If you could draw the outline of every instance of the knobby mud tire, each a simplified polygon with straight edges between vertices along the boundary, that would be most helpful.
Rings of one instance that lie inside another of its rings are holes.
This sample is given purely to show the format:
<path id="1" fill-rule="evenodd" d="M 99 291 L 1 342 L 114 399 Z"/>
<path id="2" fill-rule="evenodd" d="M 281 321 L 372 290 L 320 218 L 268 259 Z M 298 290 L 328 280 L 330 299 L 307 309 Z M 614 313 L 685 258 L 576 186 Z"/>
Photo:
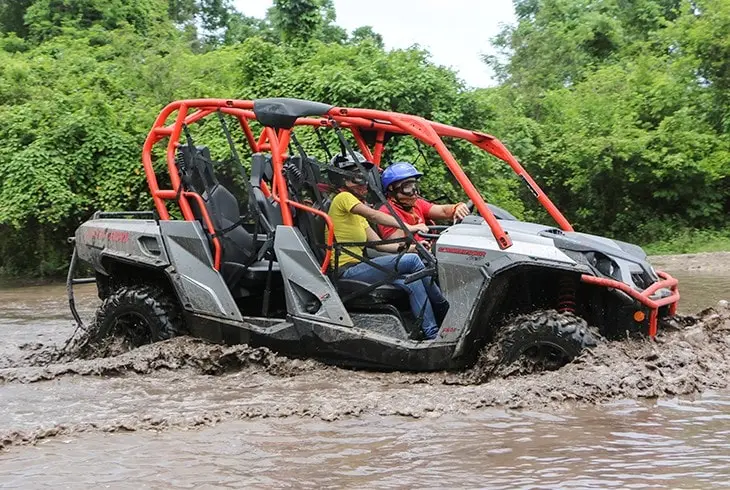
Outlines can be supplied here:
<path id="1" fill-rule="evenodd" d="M 98 309 L 81 350 L 88 354 L 93 351 L 98 355 L 108 354 L 109 344 L 114 339 L 122 339 L 128 348 L 169 339 L 186 333 L 179 305 L 176 300 L 160 288 L 152 286 L 123 286 L 107 296 Z"/>
<path id="2" fill-rule="evenodd" d="M 597 346 L 597 338 L 590 330 L 584 319 L 569 313 L 559 313 L 553 310 L 547 310 L 520 316 L 514 319 L 500 331 L 501 351 L 501 365 L 506 366 L 519 361 L 523 362 L 523 372 L 533 372 L 549 370 L 555 370 L 572 361 L 585 349 Z"/>

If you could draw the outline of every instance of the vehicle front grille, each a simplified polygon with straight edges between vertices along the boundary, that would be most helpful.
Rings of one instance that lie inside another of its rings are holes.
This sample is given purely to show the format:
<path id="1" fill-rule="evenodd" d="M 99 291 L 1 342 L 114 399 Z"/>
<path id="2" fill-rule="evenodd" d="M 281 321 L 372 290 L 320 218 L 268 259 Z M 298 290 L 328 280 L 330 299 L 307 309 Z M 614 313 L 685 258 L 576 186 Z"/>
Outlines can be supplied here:
<path id="1" fill-rule="evenodd" d="M 654 281 L 646 274 L 642 272 L 632 272 L 631 275 L 632 280 L 639 289 L 643 290 L 649 287 Z"/>

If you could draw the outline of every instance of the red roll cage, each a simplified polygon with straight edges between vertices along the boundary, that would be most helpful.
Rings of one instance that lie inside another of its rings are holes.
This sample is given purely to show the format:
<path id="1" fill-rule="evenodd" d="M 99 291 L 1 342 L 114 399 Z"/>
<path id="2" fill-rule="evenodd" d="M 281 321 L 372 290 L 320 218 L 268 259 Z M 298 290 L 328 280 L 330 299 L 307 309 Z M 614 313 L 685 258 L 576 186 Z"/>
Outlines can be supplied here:
<path id="1" fill-rule="evenodd" d="M 265 126 L 257 137 L 248 122 L 257 120 L 252 100 L 194 99 L 173 102 L 164 108 L 158 116 L 144 144 L 142 158 L 146 176 L 158 214 L 163 221 L 170 219 L 165 201 L 177 199 L 184 220 L 194 220 L 189 199 L 201 200 L 197 194 L 183 191 L 175 162 L 176 149 L 181 137 L 183 125 L 189 125 L 219 111 L 236 117 L 252 152 L 271 152 L 274 170 L 271 193 L 280 204 L 283 225 L 293 226 L 289 205 L 322 216 L 328 221 L 328 216 L 320 211 L 289 199 L 282 171 L 292 130 Z M 409 135 L 434 148 L 489 226 L 500 248 L 505 249 L 512 245 L 510 237 L 502 228 L 482 197 L 443 142 L 441 137 L 452 137 L 466 140 L 509 164 L 518 176 L 526 182 L 539 201 L 563 230 L 572 231 L 572 226 L 503 144 L 493 136 L 430 121 L 418 116 L 376 110 L 333 107 L 321 116 L 298 117 L 294 122 L 294 126 L 332 127 L 336 125 L 351 132 L 362 154 L 370 161 L 379 166 L 383 152 L 386 134 Z M 160 189 L 153 167 L 152 150 L 155 144 L 168 137 L 166 158 L 172 189 Z M 372 148 L 366 143 L 361 132 L 365 130 L 376 132 L 375 143 Z M 214 250 L 216 269 L 220 263 L 220 243 L 214 238 Z M 203 206 L 199 206 L 203 209 L 203 219 L 209 232 L 214 235 L 212 223 Z M 176 112 L 173 124 L 166 125 L 166 121 Z M 330 262 L 328 252 L 323 269 Z M 327 245 L 331 247 L 333 238 L 329 236 Z"/>
<path id="2" fill-rule="evenodd" d="M 326 108 L 326 112 L 316 116 L 294 116 L 282 127 L 264 126 L 257 137 L 249 122 L 260 121 L 255 112 L 255 100 L 193 99 L 173 102 L 166 106 L 158 116 L 144 143 L 142 159 L 148 183 L 160 220 L 171 219 L 165 201 L 177 201 L 184 219 L 195 220 L 189 201 L 196 200 L 205 225 L 212 238 L 214 251 L 214 267 L 219 271 L 222 249 L 200 194 L 183 190 L 175 160 L 184 125 L 190 125 L 220 111 L 237 119 L 250 147 L 253 152 L 271 152 L 273 167 L 272 189 L 263 188 L 265 192 L 280 203 L 283 225 L 294 226 L 290 206 L 322 217 L 328 224 L 327 251 L 321 267 L 323 274 L 328 270 L 334 238 L 332 224 L 328 215 L 322 211 L 289 199 L 287 188 L 282 171 L 293 127 L 308 126 L 330 128 L 337 126 L 350 131 L 363 155 L 379 167 L 387 134 L 409 135 L 434 148 L 486 222 L 501 249 L 510 248 L 512 241 L 444 143 L 441 137 L 450 137 L 465 140 L 507 163 L 528 186 L 537 199 L 563 231 L 573 231 L 572 226 L 517 160 L 498 139 L 490 135 L 430 121 L 418 116 L 377 110 L 337 107 L 291 99 L 286 100 L 311 104 Z M 663 272 L 658 272 L 661 280 L 645 291 L 639 292 L 618 281 L 586 275 L 581 278 L 583 282 L 621 290 L 650 309 L 650 336 L 656 335 L 658 307 L 669 304 L 671 314 L 675 313 L 679 296 L 676 279 Z M 166 160 L 172 189 L 160 189 L 153 166 L 152 150 L 155 145 L 167 137 Z M 660 300 L 653 300 L 649 297 L 660 288 L 670 288 L 673 294 Z M 375 143 L 370 147 L 362 135 L 362 131 L 375 132 Z M 165 123 L 174 114 L 174 123 Z"/>

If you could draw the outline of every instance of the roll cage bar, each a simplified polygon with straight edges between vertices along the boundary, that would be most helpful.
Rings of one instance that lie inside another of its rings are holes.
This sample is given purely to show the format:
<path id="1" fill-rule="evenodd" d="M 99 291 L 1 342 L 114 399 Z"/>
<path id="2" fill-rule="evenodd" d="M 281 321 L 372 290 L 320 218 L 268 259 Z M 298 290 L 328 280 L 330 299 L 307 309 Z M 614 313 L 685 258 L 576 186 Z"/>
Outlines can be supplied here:
<path id="1" fill-rule="evenodd" d="M 195 220 L 190 200 L 196 201 L 197 208 L 202 210 L 202 220 L 212 238 L 214 251 L 214 267 L 219 270 L 222 250 L 212 223 L 198 194 L 183 189 L 175 158 L 184 128 L 212 114 L 221 113 L 236 117 L 252 152 L 271 152 L 273 170 L 272 189 L 264 189 L 279 203 L 283 225 L 294 226 L 290 206 L 322 217 L 328 225 L 327 250 L 322 266 L 322 272 L 328 270 L 333 244 L 332 224 L 328 215 L 320 210 L 289 199 L 283 168 L 294 126 L 305 126 L 349 130 L 364 157 L 379 167 L 387 137 L 394 135 L 409 135 L 434 148 L 487 224 L 501 249 L 510 248 L 512 241 L 444 143 L 441 137 L 451 137 L 465 140 L 507 163 L 528 186 L 532 193 L 563 231 L 573 231 L 572 226 L 516 159 L 499 140 L 490 135 L 430 121 L 418 116 L 378 110 L 339 107 L 298 99 L 275 98 L 252 100 L 214 99 L 195 99 L 172 102 L 161 111 L 146 139 L 143 147 L 142 160 L 147 180 L 159 218 L 163 220 L 171 219 L 165 201 L 176 201 L 185 220 Z M 160 189 L 153 165 L 153 147 L 165 138 L 169 139 L 166 146 L 166 161 L 172 189 Z M 257 137 L 249 121 L 258 121 L 263 127 Z M 363 133 L 375 134 L 374 143 L 369 146 Z M 174 115 L 174 123 L 166 123 Z"/>

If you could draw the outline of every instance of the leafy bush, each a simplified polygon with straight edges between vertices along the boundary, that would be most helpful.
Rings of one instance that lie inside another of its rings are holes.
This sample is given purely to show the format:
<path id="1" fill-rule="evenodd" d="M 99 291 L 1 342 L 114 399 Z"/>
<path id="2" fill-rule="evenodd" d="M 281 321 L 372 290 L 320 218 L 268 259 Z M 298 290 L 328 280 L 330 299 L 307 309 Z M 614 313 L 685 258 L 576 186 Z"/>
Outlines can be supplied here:
<path id="1" fill-rule="evenodd" d="M 692 250 L 710 242 L 724 248 L 728 232 L 714 231 L 726 227 L 730 206 L 730 39 L 730 3 L 722 0 L 643 0 L 632 2 L 596 0 L 515 0 L 518 24 L 507 27 L 495 41 L 505 52 L 499 62 L 489 59 L 504 83 L 491 89 L 466 90 L 453 71 L 433 64 L 427 52 L 418 48 L 386 51 L 378 34 L 363 26 L 350 35 L 336 25 L 332 0 L 277 0 L 265 19 L 252 19 L 231 10 L 227 2 L 144 0 L 21 0 L 0 5 L 0 138 L 4 150 L 0 165 L 0 274 L 53 274 L 63 268 L 68 252 L 64 239 L 95 210 L 150 209 L 151 201 L 140 163 L 141 146 L 159 110 L 174 99 L 209 97 L 224 98 L 297 97 L 341 105 L 399 111 L 489 133 L 503 140 L 578 230 L 649 244 L 650 250 Z M 446 142 L 485 198 L 528 220 L 549 221 L 507 165 L 465 143 Z M 427 195 L 464 199 L 432 150 L 395 137 L 388 145 L 385 161 L 412 160 L 426 175 L 422 183 Z M 225 143 L 216 132 L 213 148 L 225 154 Z M 212 126 L 199 128 L 203 136 L 214 137 Z M 305 143 L 314 143 L 314 135 L 300 134 Z"/>

